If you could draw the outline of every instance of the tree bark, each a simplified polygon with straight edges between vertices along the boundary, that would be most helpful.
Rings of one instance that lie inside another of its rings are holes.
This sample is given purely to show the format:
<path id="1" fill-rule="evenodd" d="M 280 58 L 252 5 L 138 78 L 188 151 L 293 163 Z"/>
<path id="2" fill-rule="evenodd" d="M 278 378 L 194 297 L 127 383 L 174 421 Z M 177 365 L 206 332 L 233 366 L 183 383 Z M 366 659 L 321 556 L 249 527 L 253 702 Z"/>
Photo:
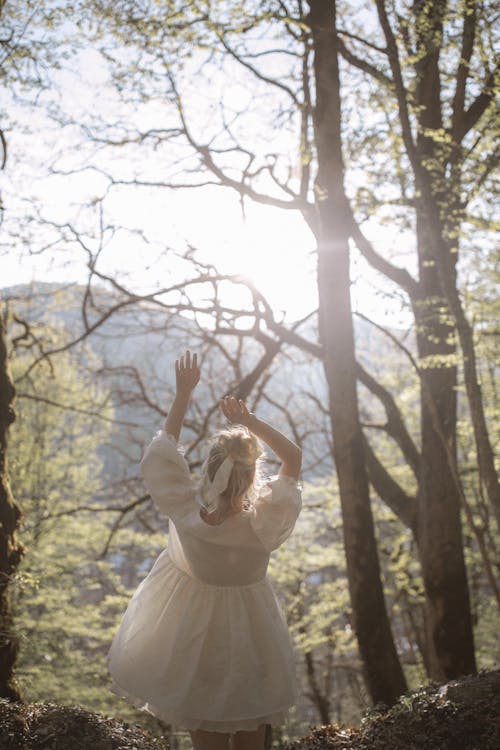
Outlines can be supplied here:
<path id="1" fill-rule="evenodd" d="M 310 22 L 315 60 L 316 105 L 314 119 L 319 167 L 315 185 L 318 220 L 318 276 L 320 337 L 324 350 L 324 367 L 328 386 L 335 461 L 340 491 L 347 569 L 354 625 L 364 669 L 365 680 L 373 702 L 392 704 L 406 689 L 406 683 L 393 640 L 384 598 L 371 509 L 356 389 L 356 366 L 350 290 L 349 247 L 349 213 L 343 183 L 343 167 L 340 124 L 341 120 L 339 71 L 335 20 L 336 6 L 319 0 L 310 0 Z"/>
<path id="2" fill-rule="evenodd" d="M 497 527 L 500 532 L 500 486 L 495 465 L 495 458 L 489 435 L 478 373 L 472 328 L 467 319 L 456 285 L 450 278 L 450 274 L 443 259 L 438 257 L 437 261 L 443 290 L 445 294 L 449 308 L 453 316 L 462 351 L 464 380 L 476 445 L 478 467 L 480 479 L 484 484 L 491 507 L 496 519 Z"/>
<path id="3" fill-rule="evenodd" d="M 476 671 L 469 594 L 463 548 L 460 512 L 462 491 L 456 459 L 457 374 L 455 328 L 443 287 L 440 267 L 446 257 L 447 282 L 456 289 L 456 255 L 452 257 L 446 237 L 458 228 L 449 217 L 450 224 L 447 228 L 440 217 L 438 206 L 447 206 L 446 215 L 457 217 L 456 205 L 459 186 L 446 178 L 446 150 L 433 135 L 443 128 L 439 62 L 443 27 L 447 4 L 444 0 L 429 5 L 418 0 L 414 5 L 415 31 L 422 52 L 415 66 L 418 127 L 414 160 L 415 180 L 420 192 L 416 202 L 419 273 L 418 293 L 412 299 L 417 328 L 417 343 L 421 365 L 421 422 L 422 460 L 419 478 L 417 536 L 426 593 L 426 618 L 431 676 L 435 679 L 449 679 Z"/>
<path id="4" fill-rule="evenodd" d="M 416 533 L 426 592 L 427 666 L 432 677 L 441 679 L 475 671 L 474 651 L 469 596 L 463 550 L 460 508 L 463 492 L 456 464 L 456 391 L 457 385 L 455 332 L 449 302 L 441 279 L 443 263 L 447 263 L 447 281 L 456 290 L 456 271 L 447 240 L 458 230 L 457 198 L 460 191 L 459 182 L 448 177 L 446 169 L 449 150 L 442 142 L 443 116 L 439 62 L 447 3 L 443 0 L 432 3 L 416 0 L 412 7 L 413 27 L 419 53 L 414 65 L 416 77 L 415 88 L 411 94 L 406 90 L 397 39 L 390 22 L 385 0 L 376 0 L 380 25 L 384 33 L 404 146 L 414 174 L 419 281 L 409 281 L 375 253 L 365 255 L 374 266 L 404 288 L 409 295 L 415 315 L 421 384 L 421 458 L 416 472 L 418 483 Z M 411 118 L 411 109 L 417 118 L 416 139 Z M 456 226 L 446 226 L 450 219 Z M 443 220 L 442 209 L 447 217 Z"/>
<path id="5" fill-rule="evenodd" d="M 417 222 L 420 254 L 420 299 L 413 301 L 417 330 L 417 343 L 421 365 L 421 460 L 418 478 L 417 509 L 417 540 L 426 594 L 427 665 L 430 678 L 444 680 L 476 671 L 469 594 L 463 550 L 462 528 L 460 515 L 461 491 L 456 462 L 456 397 L 457 375 L 454 360 L 456 353 L 453 332 L 442 296 L 436 267 L 425 262 L 428 230 L 428 223 L 419 218 Z"/>
<path id="6" fill-rule="evenodd" d="M 21 514 L 15 502 L 10 488 L 6 453 L 8 429 L 15 419 L 14 405 L 15 391 L 11 376 L 7 354 L 6 337 L 3 318 L 0 313 L 0 697 L 16 701 L 22 700 L 21 692 L 15 684 L 13 677 L 13 671 L 18 651 L 18 642 L 12 631 L 12 618 L 8 585 L 24 554 L 24 547 L 16 539 L 16 532 Z"/>

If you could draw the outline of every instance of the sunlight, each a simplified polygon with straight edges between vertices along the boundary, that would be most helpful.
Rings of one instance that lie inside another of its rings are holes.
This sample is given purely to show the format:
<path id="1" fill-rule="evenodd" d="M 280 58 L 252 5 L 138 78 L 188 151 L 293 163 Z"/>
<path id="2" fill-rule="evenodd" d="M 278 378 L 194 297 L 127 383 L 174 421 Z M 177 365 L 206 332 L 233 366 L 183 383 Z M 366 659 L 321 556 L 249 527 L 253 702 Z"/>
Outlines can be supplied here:
<path id="1" fill-rule="evenodd" d="M 314 241 L 301 216 L 296 212 L 286 212 L 262 206 L 253 206 L 248 208 L 246 220 L 239 216 L 234 216 L 230 222 L 227 213 L 217 232 L 223 234 L 203 255 L 210 256 L 221 270 L 241 275 L 249 279 L 269 302 L 275 311 L 283 311 L 288 319 L 299 319 L 317 308 L 317 294 L 315 270 Z"/>
<path id="2" fill-rule="evenodd" d="M 168 248 L 180 253 L 191 245 L 200 260 L 215 267 L 220 273 L 239 275 L 249 279 L 264 296 L 278 317 L 293 321 L 306 316 L 317 308 L 317 294 L 315 240 L 300 213 L 251 203 L 245 204 L 245 217 L 235 194 L 216 187 L 193 190 L 167 191 L 118 189 L 111 193 L 106 202 L 105 223 L 123 227 L 109 243 L 99 257 L 99 270 L 124 283 L 131 292 L 148 293 L 197 274 L 195 269 L 177 258 Z M 353 309 L 379 321 L 397 326 L 406 324 L 408 313 L 404 299 L 354 249 L 351 264 L 351 289 Z M 87 260 L 79 248 L 64 246 L 64 252 L 47 252 L 40 255 L 26 256 L 3 266 L 4 284 L 26 283 L 36 278 L 48 281 L 76 281 L 84 284 L 88 275 Z M 88 172 L 68 178 L 45 180 L 41 182 L 47 215 L 58 222 L 74 204 L 86 205 L 90 197 L 102 191 L 102 177 Z M 395 234 L 391 227 L 370 222 L 363 229 L 379 253 L 407 268 L 412 238 Z M 248 295 L 241 285 L 225 284 L 223 294 L 225 305 L 235 308 L 248 305 Z M 95 233 L 96 213 L 88 221 L 90 234 Z"/>
<path id="3" fill-rule="evenodd" d="M 151 195 L 123 197 L 113 205 L 114 218 L 124 221 L 132 215 L 136 224 L 159 246 L 167 246 L 180 250 L 189 246 L 196 248 L 198 259 L 212 265 L 221 273 L 239 275 L 249 279 L 265 297 L 276 312 L 283 311 L 289 320 L 297 320 L 317 308 L 317 294 L 315 270 L 314 239 L 299 213 L 252 204 L 245 206 L 245 218 L 235 194 L 213 187 Z M 149 288 L 163 274 L 169 272 L 173 277 L 176 264 L 171 255 L 146 266 L 145 259 L 152 259 L 151 247 L 146 254 L 137 251 L 139 240 L 135 237 L 124 244 L 120 241 L 120 266 L 133 273 L 134 287 Z M 225 288 L 224 298 L 228 306 L 242 305 L 242 286 L 227 284 Z M 109 270 L 116 261 L 108 254 Z"/>

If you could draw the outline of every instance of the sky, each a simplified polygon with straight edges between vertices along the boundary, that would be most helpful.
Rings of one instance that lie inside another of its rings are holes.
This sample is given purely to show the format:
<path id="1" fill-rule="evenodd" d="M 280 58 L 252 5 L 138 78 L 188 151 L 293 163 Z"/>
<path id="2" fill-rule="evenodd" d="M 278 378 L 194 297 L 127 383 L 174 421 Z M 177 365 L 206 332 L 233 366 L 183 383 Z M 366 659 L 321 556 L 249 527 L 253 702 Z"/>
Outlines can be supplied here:
<path id="1" fill-rule="evenodd" d="M 317 308 L 316 261 L 314 237 L 299 212 L 283 210 L 246 201 L 244 213 L 235 191 L 219 187 L 205 187 L 185 190 L 112 188 L 104 203 L 104 222 L 129 227 L 129 231 L 118 231 L 101 252 L 98 266 L 105 272 L 117 277 L 133 291 L 148 293 L 165 284 L 165 279 L 177 280 L 182 268 L 171 253 L 164 254 L 166 246 L 182 252 L 188 245 L 197 247 L 200 259 L 214 264 L 221 272 L 247 276 L 269 300 L 277 313 L 291 321 L 304 317 Z M 69 220 L 90 237 L 95 234 L 98 222 L 97 211 L 88 204 L 105 190 L 106 180 L 95 170 L 87 169 L 71 175 L 47 175 L 47 164 L 67 170 L 81 158 L 77 135 L 71 127 L 62 128 L 44 115 L 41 105 L 55 101 L 50 92 L 45 103 L 42 96 L 36 108 L 20 108 L 14 115 L 39 124 L 38 128 L 13 128 L 9 133 L 9 161 L 3 179 L 2 194 L 7 208 L 4 229 L 15 231 L 16 221 L 31 211 L 31 198 L 39 205 L 42 219 L 63 223 Z M 110 86 L 108 74 L 97 52 L 91 50 L 81 53 L 72 70 L 63 70 L 55 75 L 58 105 L 78 122 L 88 111 L 113 119 L 122 106 Z M 58 242 L 52 249 L 30 255 L 21 247 L 0 256 L 2 286 L 38 280 L 85 283 L 87 275 L 87 258 L 79 247 Z M 390 286 L 353 252 L 352 273 L 352 307 L 379 322 L 404 326 L 407 316 L 400 298 L 392 296 Z M 382 254 L 402 241 L 389 228 L 374 224 L 366 229 L 368 234 Z M 146 106 L 141 113 L 142 127 L 154 127 L 158 113 Z M 117 165 L 96 160 L 84 153 L 83 167 L 97 164 L 105 170 L 114 171 Z M 29 246 L 33 248 L 44 244 L 43 231 L 30 236 Z M 159 168 L 154 160 L 139 166 L 147 177 Z M 226 292 L 228 304 L 238 304 L 241 288 Z M 88 243 L 95 249 L 98 242 L 93 238 Z M 147 243 L 137 232 L 147 234 Z M 47 229 L 49 241 L 54 231 Z"/>

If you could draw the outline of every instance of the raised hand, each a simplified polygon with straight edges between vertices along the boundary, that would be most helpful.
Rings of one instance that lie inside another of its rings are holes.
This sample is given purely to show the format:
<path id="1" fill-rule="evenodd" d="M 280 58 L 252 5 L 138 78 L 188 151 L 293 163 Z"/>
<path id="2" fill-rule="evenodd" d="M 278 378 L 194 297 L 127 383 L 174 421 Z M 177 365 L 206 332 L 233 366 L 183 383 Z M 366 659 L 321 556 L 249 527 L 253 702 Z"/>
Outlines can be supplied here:
<path id="1" fill-rule="evenodd" d="M 300 473 L 302 456 L 300 448 L 282 433 L 250 412 L 243 401 L 227 395 L 220 402 L 221 409 L 229 422 L 240 424 L 246 427 L 255 435 L 269 446 L 283 462 L 278 475 L 291 477 L 297 479 Z"/>
<path id="2" fill-rule="evenodd" d="M 229 422 L 234 423 L 241 424 L 248 427 L 254 418 L 254 416 L 248 409 L 243 401 L 231 396 L 227 396 L 220 400 L 221 409 Z"/>
<path id="3" fill-rule="evenodd" d="M 188 349 L 175 363 L 176 385 L 176 394 L 171 407 L 168 412 L 164 427 L 164 431 L 173 436 L 178 440 L 188 406 L 191 394 L 198 383 L 201 375 L 197 360 L 197 354 L 192 355 Z"/>
<path id="4" fill-rule="evenodd" d="M 177 394 L 190 395 L 198 383 L 200 379 L 201 372 L 197 360 L 197 355 L 195 352 L 192 356 L 189 349 L 179 359 L 175 361 L 176 387 Z"/>

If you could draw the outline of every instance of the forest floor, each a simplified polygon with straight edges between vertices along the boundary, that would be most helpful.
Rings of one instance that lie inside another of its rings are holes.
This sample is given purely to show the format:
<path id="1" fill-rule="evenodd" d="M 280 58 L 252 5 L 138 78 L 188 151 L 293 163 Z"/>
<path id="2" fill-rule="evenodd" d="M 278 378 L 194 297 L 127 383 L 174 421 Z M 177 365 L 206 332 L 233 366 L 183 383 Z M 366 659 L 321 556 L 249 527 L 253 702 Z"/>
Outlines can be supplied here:
<path id="1" fill-rule="evenodd" d="M 344 728 L 337 726 L 326 726 L 312 730 L 309 736 L 288 745 L 280 750 L 500 750 L 500 669 L 486 672 L 442 685 L 430 685 L 402 696 L 393 708 L 373 708 L 365 716 L 360 727 Z"/>
<path id="2" fill-rule="evenodd" d="M 390 709 L 375 708 L 368 713 L 358 728 L 345 728 L 330 726 L 313 729 L 309 736 L 283 747 L 282 750 L 498 750 L 500 746 L 500 668 L 443 685 L 428 686 L 401 697 L 397 704 Z M 51 704 L 21 704 L 0 700 L 0 750 L 167 750 L 169 746 L 165 739 L 158 739 L 136 726 L 86 711 L 79 707 L 68 707 Z"/>

